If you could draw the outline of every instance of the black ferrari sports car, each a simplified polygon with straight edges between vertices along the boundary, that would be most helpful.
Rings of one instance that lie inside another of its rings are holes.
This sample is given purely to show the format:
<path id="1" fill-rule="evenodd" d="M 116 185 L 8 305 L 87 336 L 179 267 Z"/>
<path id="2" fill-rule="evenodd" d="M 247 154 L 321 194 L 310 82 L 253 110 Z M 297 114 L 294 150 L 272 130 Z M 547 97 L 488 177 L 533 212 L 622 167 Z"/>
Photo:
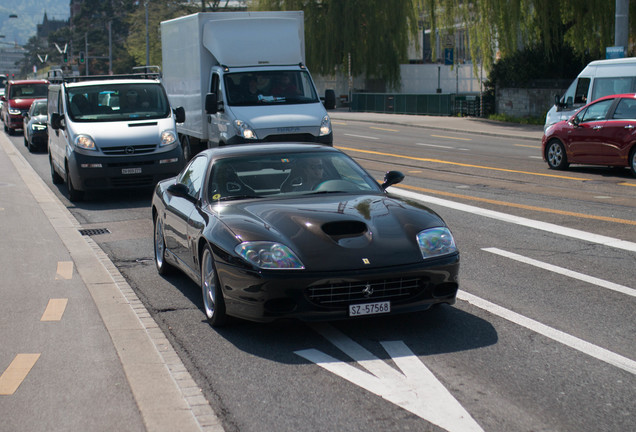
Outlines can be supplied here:
<path id="1" fill-rule="evenodd" d="M 438 303 L 455 304 L 458 287 L 459 254 L 452 234 L 440 216 L 424 206 L 392 196 L 385 189 L 403 180 L 404 174 L 390 170 L 381 185 L 347 155 L 335 148 L 308 144 L 264 144 L 232 146 L 206 150 L 196 155 L 177 177 L 160 182 L 155 189 L 152 201 L 155 259 L 159 274 L 176 267 L 201 286 L 205 313 L 212 326 L 222 325 L 228 315 L 250 320 L 266 322 L 281 318 L 295 318 L 303 320 L 332 320 L 379 314 L 391 314 L 424 310 Z"/>

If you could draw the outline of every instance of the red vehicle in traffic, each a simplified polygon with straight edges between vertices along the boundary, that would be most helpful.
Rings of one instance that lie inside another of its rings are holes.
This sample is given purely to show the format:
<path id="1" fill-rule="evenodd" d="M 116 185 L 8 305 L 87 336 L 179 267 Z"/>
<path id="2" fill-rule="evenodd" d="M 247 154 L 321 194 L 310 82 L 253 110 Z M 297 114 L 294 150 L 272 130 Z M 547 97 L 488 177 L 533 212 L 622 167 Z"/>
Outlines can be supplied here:
<path id="1" fill-rule="evenodd" d="M 29 110 L 34 100 L 47 97 L 48 84 L 48 80 L 17 80 L 15 81 L 9 81 L 5 89 L 5 94 L 0 98 L 3 102 L 0 115 L 4 124 L 4 129 L 9 135 L 13 134 L 16 129 L 23 129 L 23 117 Z"/>
<path id="2" fill-rule="evenodd" d="M 636 94 L 631 93 L 606 96 L 598 99 L 584 106 L 566 121 L 561 121 L 550 126 L 546 129 L 542 141 L 542 156 L 551 169 L 567 169 L 570 164 L 577 164 L 600 165 L 622 167 L 629 167 L 636 177 Z"/>

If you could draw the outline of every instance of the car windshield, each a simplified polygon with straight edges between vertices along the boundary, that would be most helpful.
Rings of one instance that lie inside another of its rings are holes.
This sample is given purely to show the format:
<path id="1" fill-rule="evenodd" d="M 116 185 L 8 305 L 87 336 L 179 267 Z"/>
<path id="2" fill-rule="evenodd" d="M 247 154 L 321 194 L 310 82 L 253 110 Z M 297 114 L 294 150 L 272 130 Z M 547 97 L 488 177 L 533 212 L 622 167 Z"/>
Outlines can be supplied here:
<path id="1" fill-rule="evenodd" d="M 47 84 L 41 83 L 36 84 L 14 84 L 10 86 L 10 90 L 9 99 L 30 99 L 47 97 L 47 91 L 48 87 Z"/>
<path id="2" fill-rule="evenodd" d="M 341 153 L 323 152 L 305 152 L 276 155 L 259 155 L 220 159 L 215 162 L 210 178 L 209 193 L 209 202 L 250 198 L 293 196 L 334 193 L 358 193 L 381 192 L 379 185 L 349 157 Z"/>
<path id="3" fill-rule="evenodd" d="M 162 87 L 156 83 L 148 83 L 124 84 L 111 83 L 98 86 L 93 85 L 67 88 L 67 102 L 71 118 L 75 121 L 118 121 L 136 119 L 156 119 L 166 117 L 170 115 L 168 100 Z"/>
<path id="4" fill-rule="evenodd" d="M 35 102 L 33 108 L 33 116 L 46 115 L 47 113 L 47 105 L 46 101 L 43 101 L 39 102 Z"/>
<path id="5" fill-rule="evenodd" d="M 291 104 L 314 103 L 319 101 L 307 71 L 290 70 L 288 71 L 255 71 L 235 73 L 231 73 L 224 76 L 225 88 L 227 89 L 228 103 L 233 106 L 250 106 L 270 104 Z"/>

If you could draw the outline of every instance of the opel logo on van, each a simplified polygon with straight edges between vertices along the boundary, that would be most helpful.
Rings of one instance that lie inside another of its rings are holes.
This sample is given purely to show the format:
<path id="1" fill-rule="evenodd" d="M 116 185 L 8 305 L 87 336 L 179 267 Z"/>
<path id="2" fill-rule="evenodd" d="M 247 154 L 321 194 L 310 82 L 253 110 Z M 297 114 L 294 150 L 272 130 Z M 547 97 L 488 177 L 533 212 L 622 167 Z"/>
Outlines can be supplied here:
<path id="1" fill-rule="evenodd" d="M 125 149 L 125 153 L 128 154 L 134 154 L 135 151 L 134 147 L 130 146 L 127 146 Z"/>

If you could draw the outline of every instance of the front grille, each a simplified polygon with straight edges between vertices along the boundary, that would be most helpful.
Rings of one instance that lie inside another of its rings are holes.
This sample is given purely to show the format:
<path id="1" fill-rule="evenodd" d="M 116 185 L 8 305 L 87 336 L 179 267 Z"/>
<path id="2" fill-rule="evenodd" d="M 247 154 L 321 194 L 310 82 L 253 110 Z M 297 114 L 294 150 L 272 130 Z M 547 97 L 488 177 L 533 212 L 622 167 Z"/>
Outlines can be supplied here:
<path id="1" fill-rule="evenodd" d="M 372 281 L 364 281 L 342 282 L 331 284 L 326 284 L 307 288 L 307 296 L 310 302 L 316 305 L 327 307 L 344 307 L 353 303 L 388 300 L 397 301 L 409 299 L 419 294 L 423 288 L 423 282 L 418 278 L 396 278 L 394 279 L 384 279 Z"/>
<path id="2" fill-rule="evenodd" d="M 278 135 L 270 135 L 264 138 L 263 142 L 316 142 L 316 138 L 310 134 L 280 134 Z"/>
<path id="3" fill-rule="evenodd" d="M 115 156 L 124 155 L 135 155 L 151 153 L 155 151 L 156 145 L 149 144 L 147 145 L 121 146 L 115 147 L 111 147 L 101 148 L 102 152 L 107 155 Z"/>

